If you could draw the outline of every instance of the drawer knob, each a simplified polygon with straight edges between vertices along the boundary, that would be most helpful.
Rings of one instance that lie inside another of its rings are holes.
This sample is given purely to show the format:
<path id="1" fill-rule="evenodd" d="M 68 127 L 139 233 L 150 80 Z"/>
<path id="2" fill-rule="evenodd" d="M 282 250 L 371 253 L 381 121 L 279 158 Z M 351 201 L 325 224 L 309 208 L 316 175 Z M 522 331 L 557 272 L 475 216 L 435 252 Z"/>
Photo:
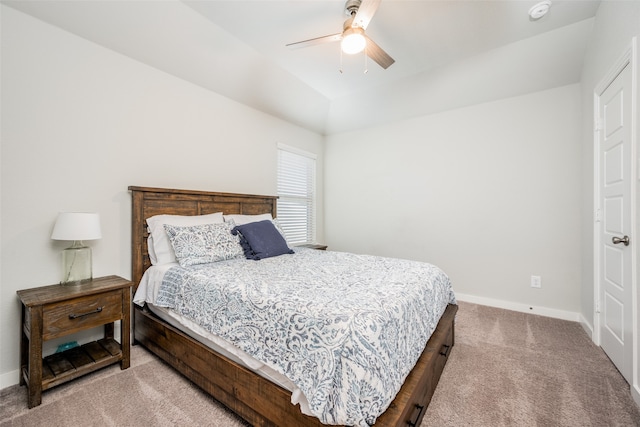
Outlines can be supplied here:
<path id="1" fill-rule="evenodd" d="M 86 316 L 99 313 L 103 310 L 104 306 L 103 306 L 96 308 L 97 309 L 85 313 L 79 314 L 75 314 L 73 313 L 69 314 L 69 318 L 72 319 L 80 318 Z"/>

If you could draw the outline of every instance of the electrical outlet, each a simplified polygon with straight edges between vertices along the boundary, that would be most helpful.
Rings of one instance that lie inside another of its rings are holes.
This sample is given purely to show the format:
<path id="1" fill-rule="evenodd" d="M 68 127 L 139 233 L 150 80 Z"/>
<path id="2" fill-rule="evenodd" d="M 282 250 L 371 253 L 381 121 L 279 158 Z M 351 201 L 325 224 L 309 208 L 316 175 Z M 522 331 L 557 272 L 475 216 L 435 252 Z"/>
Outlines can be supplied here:
<path id="1" fill-rule="evenodd" d="M 539 276 L 531 276 L 531 287 L 534 288 L 541 288 L 541 277 Z"/>

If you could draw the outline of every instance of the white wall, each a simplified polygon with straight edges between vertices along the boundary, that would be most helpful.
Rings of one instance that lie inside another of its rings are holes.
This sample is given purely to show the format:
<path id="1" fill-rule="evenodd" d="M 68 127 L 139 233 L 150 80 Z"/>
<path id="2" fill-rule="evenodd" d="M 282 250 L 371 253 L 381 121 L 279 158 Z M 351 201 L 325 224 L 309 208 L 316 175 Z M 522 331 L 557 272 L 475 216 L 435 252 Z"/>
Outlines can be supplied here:
<path id="1" fill-rule="evenodd" d="M 1 200 L 0 353 L 0 388 L 18 382 L 20 305 L 16 295 L 16 290 L 56 283 L 60 275 L 60 252 L 68 243 L 49 240 L 57 212 L 70 210 L 95 211 L 101 214 L 103 239 L 92 242 L 95 277 L 114 273 L 130 279 L 130 196 L 126 188 L 131 185 L 269 194 L 276 194 L 276 143 L 281 142 L 319 154 L 319 184 L 323 183 L 322 136 L 284 122 L 115 53 L 4 6 L 0 6 L 2 30 L 2 91 Z M 322 217 L 318 234 L 322 239 Z"/>
<path id="2" fill-rule="evenodd" d="M 640 36 L 640 1 L 602 1 L 595 19 L 593 37 L 586 55 L 581 84 L 582 98 L 582 139 L 583 151 L 582 180 L 583 196 L 582 207 L 583 217 L 581 233 L 583 237 L 582 254 L 581 313 L 587 330 L 594 327 L 594 250 L 593 246 L 594 232 L 594 151 L 593 97 L 595 88 L 619 59 L 631 46 L 632 38 Z M 631 389 L 635 400 L 640 406 L 640 366 L 638 365 L 640 357 L 640 318 L 637 313 L 640 306 L 640 296 L 637 290 L 638 285 L 636 281 L 635 304 L 634 361 Z M 636 74 L 636 81 L 640 83 L 640 65 L 636 57 L 634 65 Z M 640 103 L 640 87 L 636 86 L 636 100 Z M 636 121 L 640 125 L 640 109 L 636 108 Z M 636 147 L 640 146 L 640 135 L 636 134 Z M 640 232 L 639 219 L 636 215 L 636 230 Z M 640 236 L 635 236 L 635 242 L 639 241 Z M 640 195 L 636 195 L 637 201 L 640 202 Z M 640 257 L 640 251 L 636 250 L 636 254 Z M 640 266 L 640 258 L 635 263 Z M 640 212 L 639 205 L 636 212 Z"/>
<path id="3" fill-rule="evenodd" d="M 456 293 L 470 300 L 529 310 L 576 319 L 580 308 L 580 199 L 581 195 L 580 96 L 579 85 L 575 84 L 550 90 L 427 116 L 360 131 L 328 136 L 325 151 L 325 211 L 326 243 L 333 249 L 428 261 L 441 267 L 451 276 Z M 542 276 L 542 289 L 530 288 L 530 275 Z"/>

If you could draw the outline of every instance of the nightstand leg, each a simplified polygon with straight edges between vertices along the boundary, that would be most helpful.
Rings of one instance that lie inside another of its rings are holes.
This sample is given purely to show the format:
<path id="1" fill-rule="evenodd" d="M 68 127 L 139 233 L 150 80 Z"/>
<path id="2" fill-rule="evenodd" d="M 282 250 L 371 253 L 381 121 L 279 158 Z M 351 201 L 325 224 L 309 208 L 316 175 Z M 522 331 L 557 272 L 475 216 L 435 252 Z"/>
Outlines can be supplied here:
<path id="1" fill-rule="evenodd" d="M 28 371 L 28 407 L 31 408 L 41 404 L 42 384 L 42 316 L 43 312 L 42 305 L 38 307 L 34 307 L 28 310 L 30 316 L 31 338 L 29 342 Z"/>
<path id="2" fill-rule="evenodd" d="M 23 371 L 27 369 L 28 365 L 29 345 L 29 339 L 25 330 L 25 321 L 28 314 L 27 310 L 23 304 L 22 307 L 21 312 L 20 335 L 20 365 L 19 376 L 20 374 L 19 382 L 20 386 L 25 385 L 26 381 L 24 377 Z"/>
<path id="3" fill-rule="evenodd" d="M 130 367 L 130 349 L 131 331 L 130 327 L 131 311 L 131 288 L 127 288 L 123 290 L 123 313 L 121 321 L 121 344 L 122 354 L 121 369 L 126 369 Z"/>

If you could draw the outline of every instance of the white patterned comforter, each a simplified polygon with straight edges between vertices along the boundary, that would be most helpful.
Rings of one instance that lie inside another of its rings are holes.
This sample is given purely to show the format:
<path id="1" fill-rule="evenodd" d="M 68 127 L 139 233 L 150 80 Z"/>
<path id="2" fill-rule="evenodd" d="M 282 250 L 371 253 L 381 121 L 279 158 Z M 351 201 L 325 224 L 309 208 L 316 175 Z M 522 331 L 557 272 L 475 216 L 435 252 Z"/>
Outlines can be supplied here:
<path id="1" fill-rule="evenodd" d="M 438 268 L 430 264 L 412 261 L 328 251 L 296 249 L 296 253 L 257 261 L 236 259 L 185 268 L 173 267 L 166 273 L 155 304 L 176 310 L 209 331 L 224 338 L 254 357 L 285 375 L 301 389 L 309 403 L 312 413 L 324 423 L 364 426 L 373 424 L 378 416 L 384 412 L 395 396 L 420 356 L 448 303 L 455 303 L 455 297 L 448 277 Z"/>

